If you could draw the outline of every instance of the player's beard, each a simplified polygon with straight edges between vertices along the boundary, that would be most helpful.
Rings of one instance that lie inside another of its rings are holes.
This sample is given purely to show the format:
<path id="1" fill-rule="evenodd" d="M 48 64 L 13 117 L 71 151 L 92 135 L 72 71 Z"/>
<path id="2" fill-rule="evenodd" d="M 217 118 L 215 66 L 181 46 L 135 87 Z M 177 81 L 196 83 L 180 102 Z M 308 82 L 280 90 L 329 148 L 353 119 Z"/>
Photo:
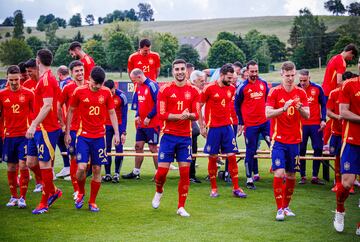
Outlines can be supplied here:
<path id="1" fill-rule="evenodd" d="M 175 79 L 179 82 L 181 82 L 185 80 L 186 79 L 185 76 L 186 78 L 185 74 L 177 74 L 175 77 Z"/>
<path id="2" fill-rule="evenodd" d="M 257 80 L 258 79 L 258 75 L 253 75 L 255 76 L 249 76 L 249 79 L 253 81 Z"/>
<path id="3" fill-rule="evenodd" d="M 225 81 L 223 78 L 222 83 L 226 86 L 230 86 L 231 81 L 230 83 L 230 81 Z"/>
<path id="4" fill-rule="evenodd" d="M 18 84 L 10 84 L 11 90 L 13 91 L 17 91 L 19 89 L 20 85 Z"/>

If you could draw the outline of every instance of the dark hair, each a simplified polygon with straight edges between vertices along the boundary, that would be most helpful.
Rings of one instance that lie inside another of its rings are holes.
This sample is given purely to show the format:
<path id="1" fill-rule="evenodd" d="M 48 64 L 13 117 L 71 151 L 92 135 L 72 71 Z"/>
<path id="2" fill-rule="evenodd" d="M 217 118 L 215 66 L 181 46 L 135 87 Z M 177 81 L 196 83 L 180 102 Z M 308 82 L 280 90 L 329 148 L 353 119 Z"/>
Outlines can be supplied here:
<path id="1" fill-rule="evenodd" d="M 32 58 L 30 59 L 29 60 L 25 62 L 25 68 L 36 68 L 36 60 Z"/>
<path id="2" fill-rule="evenodd" d="M 353 78 L 358 77 L 358 75 L 349 71 L 346 71 L 342 76 L 342 80 L 345 81 L 345 80 Z"/>
<path id="3" fill-rule="evenodd" d="M 51 66 L 53 60 L 53 56 L 50 50 L 46 49 L 42 49 L 37 52 L 37 56 L 42 64 L 46 66 Z"/>
<path id="4" fill-rule="evenodd" d="M 179 64 L 184 64 L 186 67 L 186 61 L 183 59 L 175 59 L 172 63 L 172 67 L 173 69 L 174 65 Z"/>
<path id="5" fill-rule="evenodd" d="M 281 66 L 281 70 L 284 71 L 288 71 L 292 70 L 296 68 L 294 63 L 290 61 L 288 61 L 284 62 Z"/>
<path id="6" fill-rule="evenodd" d="M 20 74 L 21 72 L 20 73 L 20 68 L 16 65 L 12 65 L 8 67 L 7 71 L 7 75 L 10 74 Z"/>
<path id="7" fill-rule="evenodd" d="M 309 70 L 307 69 L 301 69 L 299 72 L 299 74 L 305 76 L 309 76 Z"/>
<path id="8" fill-rule="evenodd" d="M 76 60 L 72 61 L 69 65 L 70 72 L 71 71 L 72 71 L 74 67 L 80 66 L 84 66 L 82 62 L 78 60 Z"/>
<path id="9" fill-rule="evenodd" d="M 146 47 L 150 47 L 151 45 L 151 41 L 148 39 L 142 39 L 141 41 L 140 39 L 139 46 L 141 48 L 142 48 L 146 46 Z"/>
<path id="10" fill-rule="evenodd" d="M 352 54 L 355 56 L 359 55 L 358 54 L 358 50 L 355 44 L 347 44 L 349 45 L 345 46 L 344 50 L 345 52 L 350 51 L 352 51 Z"/>
<path id="11" fill-rule="evenodd" d="M 233 65 L 240 68 L 240 70 L 243 66 L 241 62 L 237 61 L 233 63 Z"/>
<path id="12" fill-rule="evenodd" d="M 114 81 L 110 79 L 109 79 L 104 82 L 104 86 L 110 89 L 113 89 L 115 85 Z"/>
<path id="13" fill-rule="evenodd" d="M 68 49 L 69 52 L 70 50 L 73 51 L 77 48 L 82 48 L 81 44 L 77 41 L 75 41 L 71 43 Z"/>
<path id="14" fill-rule="evenodd" d="M 256 61 L 254 60 L 250 60 L 246 65 L 247 70 L 249 70 L 249 66 L 251 66 L 258 65 Z"/>
<path id="15" fill-rule="evenodd" d="M 233 64 L 228 64 L 230 63 L 223 65 L 220 70 L 220 73 L 224 75 L 225 75 L 230 72 L 230 73 L 234 73 L 234 69 L 232 65 Z"/>
<path id="16" fill-rule="evenodd" d="M 186 68 L 194 68 L 194 65 L 191 63 L 186 63 Z"/>
<path id="17" fill-rule="evenodd" d="M 103 84 L 105 79 L 105 72 L 103 68 L 99 66 L 94 66 L 90 74 L 91 78 L 93 79 L 96 84 Z"/>
<path id="18" fill-rule="evenodd" d="M 20 73 L 25 73 L 26 71 L 26 67 L 25 62 L 20 62 L 18 65 L 19 70 L 20 68 Z"/>

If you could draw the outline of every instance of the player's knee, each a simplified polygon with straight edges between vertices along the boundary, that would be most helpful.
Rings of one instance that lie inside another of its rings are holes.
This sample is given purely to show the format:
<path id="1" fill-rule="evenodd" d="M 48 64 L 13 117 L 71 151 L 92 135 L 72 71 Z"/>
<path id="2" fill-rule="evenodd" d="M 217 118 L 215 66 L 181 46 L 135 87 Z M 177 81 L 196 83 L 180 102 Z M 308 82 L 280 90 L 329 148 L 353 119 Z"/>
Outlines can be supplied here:
<path id="1" fill-rule="evenodd" d="M 149 148 L 150 152 L 155 153 L 157 152 L 157 145 L 149 145 Z"/>
<path id="2" fill-rule="evenodd" d="M 143 151 L 143 147 L 145 146 L 141 145 L 143 144 L 137 143 L 135 145 L 135 151 Z"/>

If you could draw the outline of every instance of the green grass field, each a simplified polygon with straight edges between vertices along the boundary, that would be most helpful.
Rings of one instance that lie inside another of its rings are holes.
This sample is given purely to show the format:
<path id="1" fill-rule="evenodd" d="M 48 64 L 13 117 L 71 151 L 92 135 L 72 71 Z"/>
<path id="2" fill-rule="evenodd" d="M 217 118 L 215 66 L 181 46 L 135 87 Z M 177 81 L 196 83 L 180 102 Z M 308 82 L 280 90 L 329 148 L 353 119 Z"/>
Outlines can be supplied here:
<path id="1" fill-rule="evenodd" d="M 183 218 L 176 215 L 177 203 L 177 193 L 178 171 L 170 171 L 165 186 L 165 192 L 159 209 L 155 210 L 151 206 L 151 201 L 155 191 L 155 184 L 151 181 L 154 171 L 151 160 L 145 159 L 143 166 L 140 180 L 125 180 L 121 179 L 119 184 L 103 184 L 98 195 L 97 203 L 101 210 L 98 214 L 89 212 L 85 206 L 80 210 L 75 209 L 72 198 L 72 188 L 70 182 L 58 179 L 55 184 L 64 191 L 63 197 L 56 202 L 47 214 L 35 216 L 31 214 L 31 210 L 36 206 L 40 199 L 40 194 L 31 193 L 34 187 L 34 180 L 30 181 L 29 190 L 27 200 L 28 208 L 21 210 L 17 208 L 7 208 L 5 205 L 9 198 L 9 192 L 6 175 L 6 167 L 4 163 L 0 164 L 0 222 L 0 241 L 359 241 L 359 237 L 355 236 L 355 224 L 360 221 L 360 209 L 358 205 L 360 189 L 356 189 L 357 194 L 350 196 L 346 203 L 347 213 L 344 233 L 339 234 L 334 231 L 332 224 L 333 215 L 332 211 L 335 207 L 335 194 L 330 192 L 331 186 L 330 182 L 324 186 L 317 186 L 309 184 L 296 187 L 291 206 L 297 216 L 282 222 L 275 222 L 275 204 L 272 187 L 272 177 L 269 173 L 270 160 L 260 160 L 260 172 L 262 179 L 257 184 L 258 189 L 254 191 L 245 190 L 248 194 L 248 198 L 244 199 L 233 198 L 231 194 L 231 187 L 223 182 L 218 180 L 220 197 L 213 199 L 209 197 L 210 184 L 202 179 L 207 175 L 207 159 L 198 160 L 197 176 L 204 181 L 200 184 L 191 184 L 186 209 L 191 214 L 191 218 Z M 128 139 L 125 146 L 133 146 L 135 137 L 131 112 L 128 128 Z M 127 173 L 132 170 L 134 162 L 132 158 L 125 158 L 121 174 Z M 244 166 L 242 160 L 239 164 L 240 185 L 244 187 Z M 62 161 L 57 154 L 55 166 L 56 173 L 62 168 Z M 243 137 L 237 139 L 241 148 L 245 147 Z M 203 147 L 204 140 L 200 138 L 199 147 Z M 89 195 L 89 179 L 85 190 Z M 312 167 L 308 165 L 308 175 Z"/>

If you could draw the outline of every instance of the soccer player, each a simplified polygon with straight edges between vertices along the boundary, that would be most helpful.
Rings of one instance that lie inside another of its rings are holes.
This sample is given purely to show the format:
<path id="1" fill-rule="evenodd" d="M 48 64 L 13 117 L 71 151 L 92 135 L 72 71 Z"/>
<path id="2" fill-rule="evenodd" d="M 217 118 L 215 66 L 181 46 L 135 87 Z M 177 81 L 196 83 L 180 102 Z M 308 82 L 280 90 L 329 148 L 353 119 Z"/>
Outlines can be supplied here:
<path id="1" fill-rule="evenodd" d="M 82 62 L 75 60 L 70 63 L 69 68 L 74 81 L 70 81 L 67 85 L 65 85 L 62 91 L 58 101 L 58 118 L 61 126 L 64 127 L 66 126 L 65 121 L 63 118 L 63 108 L 64 104 L 66 112 L 69 109 L 71 98 L 76 88 L 87 84 L 87 82 L 84 78 L 84 66 Z M 74 194 L 74 199 L 76 198 L 79 190 L 76 177 L 77 166 L 76 157 L 76 151 L 75 147 L 76 135 L 80 127 L 80 117 L 79 110 L 75 109 L 73 115 L 71 122 L 70 130 L 71 142 L 67 147 L 67 151 L 70 156 L 70 170 L 69 168 L 70 178 L 73 186 Z M 64 139 L 65 142 L 65 136 Z"/>
<path id="2" fill-rule="evenodd" d="M 135 122 L 137 127 L 136 132 L 136 140 L 135 147 L 136 153 L 143 153 L 145 143 L 148 143 L 149 148 L 151 153 L 158 153 L 157 145 L 159 142 L 159 135 L 160 131 L 156 105 L 157 101 L 157 97 L 159 88 L 157 84 L 146 77 L 144 72 L 138 68 L 134 68 L 130 73 L 130 77 L 133 82 L 137 85 L 137 90 L 136 94 L 138 98 L 137 108 L 136 109 Z M 135 167 L 131 173 L 121 176 L 125 179 L 140 179 L 140 170 L 144 157 L 138 156 L 135 159 Z M 157 169 L 158 165 L 158 159 L 155 155 L 153 158 L 155 169 Z"/>
<path id="3" fill-rule="evenodd" d="M 89 80 L 89 77 L 92 69 L 95 65 L 93 58 L 84 52 L 80 43 L 76 41 L 75 41 L 71 43 L 68 50 L 70 54 L 73 58 L 78 58 L 84 65 L 84 78 L 85 80 Z"/>
<path id="4" fill-rule="evenodd" d="M 36 64 L 36 60 L 34 59 L 29 59 L 25 64 L 26 69 L 29 76 L 29 78 L 23 83 L 23 87 L 25 87 L 31 90 L 32 91 L 34 91 L 38 82 L 39 78 L 39 75 Z"/>
<path id="5" fill-rule="evenodd" d="M 125 143 L 127 134 L 126 132 L 127 118 L 128 104 L 126 96 L 124 92 L 118 89 L 116 89 L 115 84 L 113 80 L 107 80 L 103 85 L 111 90 L 112 96 L 114 103 L 114 108 L 117 116 L 119 133 L 121 134 L 121 142 L 115 146 L 116 153 L 123 153 L 123 144 Z M 111 168 L 112 158 L 111 156 L 107 156 L 108 163 L 105 167 L 106 175 L 101 179 L 106 182 L 112 181 L 114 183 L 119 183 L 119 175 L 123 160 L 123 156 L 115 156 L 115 173 L 113 177 L 111 177 Z M 110 117 L 107 113 L 106 126 L 106 152 L 109 153 L 111 152 L 112 144 L 112 140 L 115 133 L 111 123 Z"/>
<path id="6" fill-rule="evenodd" d="M 311 77 L 307 69 L 303 69 L 299 71 L 299 82 L 298 86 L 304 89 L 307 95 L 308 104 L 309 104 L 310 115 L 309 119 L 302 118 L 302 136 L 303 134 L 302 141 L 300 147 L 300 156 L 305 156 L 306 154 L 308 139 L 310 138 L 313 150 L 314 150 L 314 157 L 321 157 L 323 149 L 323 130 L 326 125 L 326 102 L 323 91 L 320 85 L 318 85 L 310 81 Z M 321 161 L 319 160 L 313 160 L 313 167 L 311 183 L 313 184 L 324 185 L 324 181 L 320 180 L 318 177 Z M 300 160 L 300 169 L 301 179 L 298 184 L 306 184 L 306 160 Z"/>
<path id="7" fill-rule="evenodd" d="M 295 85 L 296 68 L 294 63 L 287 61 L 282 64 L 281 69 L 282 83 L 278 86 L 270 89 L 267 99 L 266 108 L 266 117 L 271 119 L 272 145 L 271 149 L 272 163 L 272 169 L 274 173 L 273 187 L 274 191 L 274 195 L 278 210 L 276 216 L 276 220 L 283 221 L 286 216 L 296 216 L 289 207 L 290 200 L 294 191 L 296 181 L 295 170 L 296 162 L 298 162 L 299 148 L 302 138 L 302 130 L 301 117 L 305 118 L 309 118 L 309 108 L 305 91 Z M 285 178 L 285 184 L 282 183 Z"/>
<path id="8" fill-rule="evenodd" d="M 356 175 L 360 175 L 360 77 L 355 77 L 344 82 L 339 95 L 340 110 L 340 115 L 343 119 L 343 145 L 341 151 L 341 159 L 340 163 L 341 167 L 341 184 L 337 187 L 336 198 L 337 206 L 333 223 L 334 227 L 337 232 L 343 232 L 344 228 L 344 223 L 345 209 L 344 205 L 346 200 L 349 195 L 349 191 L 355 181 Z"/>
<path id="9" fill-rule="evenodd" d="M 190 76 L 191 74 L 195 69 L 194 65 L 191 63 L 187 63 L 186 66 L 186 80 L 190 80 Z"/>
<path id="10" fill-rule="evenodd" d="M 178 186 L 178 207 L 177 214 L 183 217 L 187 217 L 191 215 L 184 209 L 190 183 L 189 178 L 189 168 L 192 160 L 191 137 L 191 121 L 197 120 L 199 116 L 199 91 L 186 80 L 186 62 L 182 59 L 175 59 L 172 64 L 172 72 L 175 80 L 170 83 L 163 86 L 159 92 L 157 102 L 157 110 L 159 110 L 159 119 L 163 122 L 162 131 L 163 135 L 161 139 L 158 158 L 159 164 L 155 178 L 156 188 L 156 192 L 152 201 L 152 207 L 156 209 L 159 207 L 161 198 L 163 194 L 163 188 L 169 168 L 171 162 L 173 162 L 175 157 L 179 165 L 180 180 Z"/>
<path id="11" fill-rule="evenodd" d="M 34 93 L 30 90 L 21 86 L 20 81 L 20 70 L 18 66 L 10 66 L 7 71 L 7 79 L 9 86 L 0 91 L 0 111 L 4 118 L 4 134 L 3 159 L 7 164 L 8 183 L 10 188 L 11 196 L 10 201 L 5 205 L 8 207 L 18 206 L 20 208 L 26 208 L 26 193 L 28 188 L 29 178 L 29 170 L 26 164 L 26 158 L 27 142 L 25 135 L 30 117 L 30 113 L 33 111 Z M 17 189 L 17 165 L 19 165 L 20 173 L 20 195 L 18 198 Z"/>
<path id="12" fill-rule="evenodd" d="M 53 57 L 52 53 L 46 49 L 42 49 L 37 52 L 36 61 L 40 76 L 38 83 L 35 89 L 34 114 L 34 119 L 31 124 L 26 133 L 26 137 L 29 139 L 28 144 L 27 166 L 33 167 L 37 164 L 39 164 L 41 171 L 41 175 L 43 183 L 43 192 L 41 200 L 38 206 L 33 210 L 33 214 L 41 214 L 48 211 L 48 209 L 56 200 L 62 196 L 62 192 L 60 189 L 56 188 L 53 182 L 53 171 L 51 161 L 54 160 L 56 143 L 61 131 L 57 117 L 57 106 L 58 86 L 57 81 L 51 71 L 50 67 L 52 63 Z"/>
<path id="13" fill-rule="evenodd" d="M 262 80 L 258 75 L 258 64 L 252 60 L 247 63 L 246 67 L 249 74 L 249 78 L 243 82 L 243 84 L 237 89 L 235 99 L 235 109 L 239 120 L 238 131 L 238 136 L 240 136 L 244 130 L 244 135 L 246 147 L 245 167 L 247 180 L 245 185 L 249 189 L 256 189 L 254 182 L 253 175 L 259 177 L 258 172 L 254 168 L 255 165 L 257 169 L 257 160 L 253 157 L 256 155 L 258 144 L 258 138 L 261 133 L 269 147 L 270 143 L 270 139 L 269 135 L 270 131 L 270 124 L 265 115 L 265 104 L 269 89 L 266 81 Z"/>
<path id="14" fill-rule="evenodd" d="M 22 85 L 25 81 L 29 79 L 29 77 L 26 67 L 25 62 L 20 62 L 18 65 L 18 66 L 20 69 L 21 75 L 21 79 L 20 84 Z"/>
<path id="15" fill-rule="evenodd" d="M 133 69 L 137 68 L 143 71 L 144 75 L 151 80 L 156 82 L 156 80 L 160 73 L 160 57 L 158 53 L 156 52 L 151 51 L 151 44 L 150 40 L 146 39 L 142 39 L 139 43 L 139 50 L 136 52 L 130 55 L 128 61 L 128 73 L 130 78 L 130 74 Z"/>
<path id="16" fill-rule="evenodd" d="M 207 85 L 204 89 L 201 95 L 201 102 L 200 106 L 206 105 L 207 112 L 210 114 L 205 124 L 202 113 L 200 113 L 199 121 L 201 134 L 206 138 L 204 153 L 209 154 L 208 172 L 211 185 L 211 190 L 210 197 L 219 197 L 216 183 L 217 167 L 217 161 L 219 152 L 226 155 L 229 162 L 228 166 L 233 185 L 233 196 L 241 198 L 245 198 L 247 196 L 238 185 L 238 168 L 235 153 L 239 152 L 238 151 L 235 136 L 231 123 L 231 111 L 235 106 L 231 106 L 233 97 L 235 94 L 235 87 L 231 85 L 234 74 L 234 69 L 231 64 L 226 64 L 220 68 L 220 75 L 219 79 Z"/>
<path id="17" fill-rule="evenodd" d="M 78 210 L 83 206 L 85 193 L 86 172 L 88 161 L 91 160 L 92 171 L 93 175 L 91 183 L 90 198 L 88 202 L 90 212 L 98 212 L 99 209 L 95 202 L 99 190 L 101 185 L 101 165 L 107 164 L 106 153 L 105 129 L 106 115 L 108 111 L 114 131 L 114 144 L 117 145 L 120 143 L 118 124 L 114 107 L 114 103 L 109 89 L 103 86 L 105 78 L 105 72 L 101 67 L 95 66 L 92 70 L 90 76 L 89 84 L 76 88 L 71 99 L 66 121 L 66 130 L 65 141 L 66 145 L 70 144 L 72 140 L 70 133 L 72 120 L 74 111 L 77 109 L 81 119 L 80 127 L 76 141 L 76 154 L 78 166 L 76 177 L 78 182 L 79 192 L 75 201 L 75 206 Z"/>

